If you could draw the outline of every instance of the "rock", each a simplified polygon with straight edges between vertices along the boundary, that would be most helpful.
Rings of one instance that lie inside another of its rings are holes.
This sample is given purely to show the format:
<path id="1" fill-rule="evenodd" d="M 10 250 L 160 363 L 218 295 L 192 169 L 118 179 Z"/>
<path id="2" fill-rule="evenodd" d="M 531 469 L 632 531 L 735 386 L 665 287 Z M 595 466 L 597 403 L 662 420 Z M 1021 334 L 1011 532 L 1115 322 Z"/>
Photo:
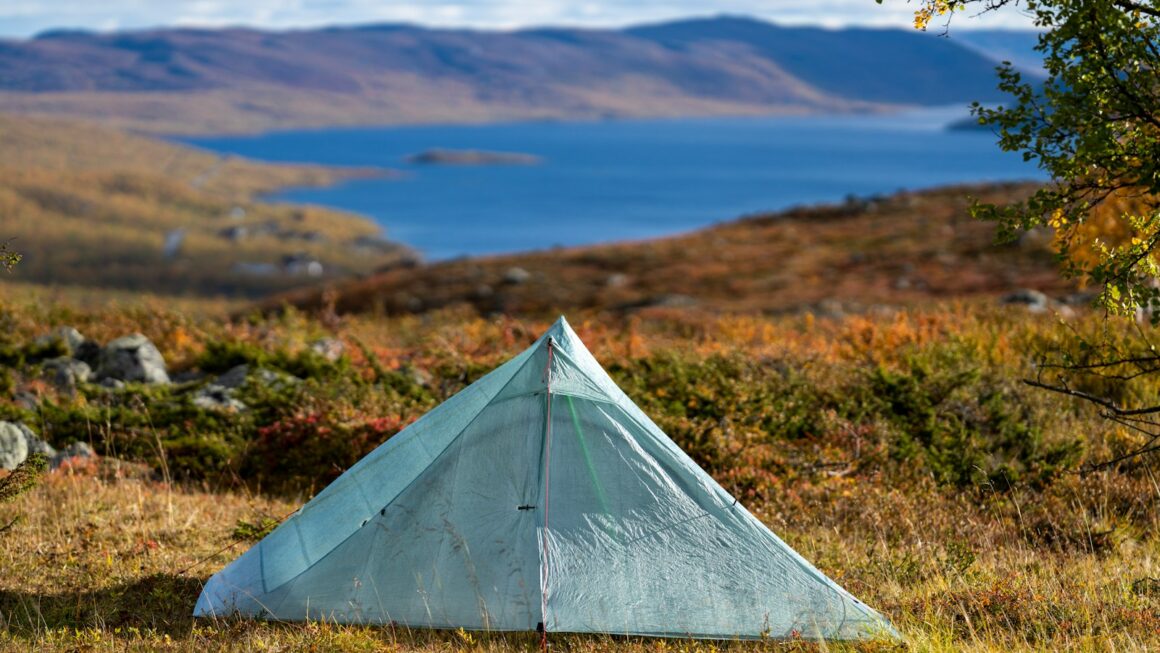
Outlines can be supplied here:
<path id="1" fill-rule="evenodd" d="M 232 396 L 232 389 L 211 383 L 198 390 L 191 401 L 197 407 L 208 410 L 239 412 L 247 410 L 246 405 Z"/>
<path id="2" fill-rule="evenodd" d="M 258 369 L 253 374 L 257 383 L 276 389 L 288 384 L 296 384 L 301 383 L 301 379 L 292 375 L 267 369 Z"/>
<path id="3" fill-rule="evenodd" d="M 160 352 L 150 340 L 140 333 L 116 339 L 107 344 L 101 352 L 96 377 L 101 380 L 108 379 L 156 384 L 166 384 L 170 382 L 165 362 Z"/>
<path id="4" fill-rule="evenodd" d="M 1049 307 L 1049 299 L 1045 294 L 1039 291 L 1031 289 L 1021 289 L 1003 296 L 1000 300 L 1002 304 L 1009 305 L 1024 305 L 1029 312 L 1036 313 L 1045 312 Z"/>
<path id="5" fill-rule="evenodd" d="M 218 234 L 221 238 L 235 242 L 239 242 L 245 239 L 250 234 L 247 228 L 243 226 L 231 226 L 220 230 Z"/>
<path id="6" fill-rule="evenodd" d="M 39 345 L 46 345 L 56 342 L 61 342 L 65 347 L 66 352 L 70 355 L 74 355 L 76 352 L 86 341 L 83 335 L 76 329 L 70 326 L 62 326 L 54 332 L 39 337 L 34 341 Z"/>
<path id="7" fill-rule="evenodd" d="M 31 429 L 22 423 L 8 422 L 0 422 L 0 469 L 12 470 L 26 459 L 31 454 L 40 453 L 51 459 L 56 454 L 55 449 L 37 437 Z"/>
<path id="8" fill-rule="evenodd" d="M 290 254 L 283 257 L 281 262 L 283 273 L 290 276 L 301 276 L 318 277 L 323 275 L 324 271 L 324 267 L 321 261 L 309 254 L 305 253 Z"/>
<path id="9" fill-rule="evenodd" d="M 9 470 L 14 469 L 27 458 L 29 452 L 26 439 L 24 434 L 17 424 L 9 422 L 0 422 L 0 469 Z"/>
<path id="10" fill-rule="evenodd" d="M 232 368 L 218 377 L 213 384 L 228 389 L 235 389 L 244 385 L 249 373 L 249 366 L 245 364 L 241 364 Z"/>
<path id="11" fill-rule="evenodd" d="M 176 374 L 171 377 L 171 381 L 176 384 L 182 384 L 199 382 L 207 378 L 207 376 L 204 372 L 197 370 L 186 370 Z"/>
<path id="12" fill-rule="evenodd" d="M 105 378 L 100 380 L 99 384 L 100 386 L 109 390 L 116 391 L 123 389 L 125 387 L 125 383 L 120 380 L 112 378 Z"/>
<path id="13" fill-rule="evenodd" d="M 503 279 L 505 283 L 516 285 L 525 283 L 532 277 L 531 273 L 520 267 L 510 267 L 504 274 Z"/>
<path id="14" fill-rule="evenodd" d="M 184 242 L 186 233 L 185 229 L 176 229 L 168 232 L 166 235 L 162 254 L 165 259 L 173 259 L 180 253 Z"/>
<path id="15" fill-rule="evenodd" d="M 45 372 L 45 377 L 58 388 L 64 390 L 74 390 L 79 384 L 88 382 L 92 374 L 90 366 L 82 361 L 67 357 L 59 357 L 46 361 L 42 364 Z"/>
<path id="16" fill-rule="evenodd" d="M 74 464 L 96 458 L 96 454 L 90 445 L 84 442 L 75 442 L 56 454 L 50 458 L 50 469 L 56 469 L 67 463 Z"/>
<path id="17" fill-rule="evenodd" d="M 286 385 L 300 383 L 301 379 L 288 374 L 261 368 L 252 371 L 249 365 L 241 364 L 232 368 L 218 377 L 210 384 L 232 391 L 242 387 L 248 382 L 276 389 Z"/>
<path id="18" fill-rule="evenodd" d="M 343 342 L 336 338 L 322 338 L 311 343 L 309 347 L 311 351 L 332 362 L 339 360 L 345 352 L 345 346 Z"/>
<path id="19" fill-rule="evenodd" d="M 85 340 L 77 346 L 72 353 L 72 357 L 87 364 L 92 369 L 99 365 L 100 355 L 102 349 L 99 343 L 91 340 Z"/>
<path id="20" fill-rule="evenodd" d="M 422 387 L 432 387 L 434 380 L 434 378 L 432 374 L 424 369 L 410 365 L 405 368 L 406 372 L 414 383 Z"/>

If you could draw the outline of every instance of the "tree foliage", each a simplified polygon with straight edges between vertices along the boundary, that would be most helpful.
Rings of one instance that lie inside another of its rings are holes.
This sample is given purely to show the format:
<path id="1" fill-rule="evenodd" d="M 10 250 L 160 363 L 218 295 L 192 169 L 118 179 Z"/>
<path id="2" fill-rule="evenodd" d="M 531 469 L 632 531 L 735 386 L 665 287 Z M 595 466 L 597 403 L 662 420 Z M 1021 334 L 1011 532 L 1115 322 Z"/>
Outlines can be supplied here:
<path id="1" fill-rule="evenodd" d="M 1050 175 L 1050 181 L 1023 202 L 1004 206 L 977 204 L 974 215 L 999 223 L 1001 235 L 1011 239 L 1033 227 L 1051 227 L 1065 272 L 1099 288 L 1099 301 L 1108 316 L 1133 316 L 1155 328 L 1160 322 L 1160 0 L 921 0 L 915 15 L 915 26 L 922 30 L 942 17 L 946 29 L 957 12 L 1023 11 L 1041 32 L 1037 45 L 1047 79 L 1028 79 L 1008 62 L 998 68 L 999 86 L 1012 99 L 1000 107 L 972 106 L 976 118 L 996 131 L 1001 149 L 1020 153 Z M 1153 343 L 1151 330 L 1140 323 L 1134 339 L 1089 336 L 1077 330 L 1073 339 L 1041 354 L 1037 363 L 1038 377 L 1029 384 L 1087 400 L 1099 407 L 1103 415 L 1144 438 L 1117 460 L 1160 449 L 1160 408 L 1154 396 L 1136 391 L 1140 378 L 1160 374 L 1160 352 Z"/>
<path id="2" fill-rule="evenodd" d="M 924 28 L 936 17 L 967 11 L 1020 10 L 1030 15 L 1041 32 L 1037 48 L 1042 55 L 1047 80 L 1028 79 L 1008 63 L 999 68 L 999 87 L 1011 96 L 1011 102 L 997 107 L 973 106 L 979 121 L 996 129 L 1001 149 L 1021 153 L 1049 174 L 1052 181 L 1024 202 L 1002 207 L 983 205 L 976 207 L 977 216 L 998 221 L 1005 235 L 1013 236 L 1034 226 L 1052 227 L 1067 272 L 1099 286 L 1103 305 L 1112 313 L 1133 314 L 1143 307 L 1160 322 L 1160 257 L 1156 256 L 1160 241 L 1160 0 L 923 0 L 915 15 L 916 26 Z"/>
<path id="3" fill-rule="evenodd" d="M 11 271 L 15 266 L 21 260 L 22 256 L 18 253 L 13 251 L 9 248 L 8 243 L 0 243 L 0 268 Z"/>

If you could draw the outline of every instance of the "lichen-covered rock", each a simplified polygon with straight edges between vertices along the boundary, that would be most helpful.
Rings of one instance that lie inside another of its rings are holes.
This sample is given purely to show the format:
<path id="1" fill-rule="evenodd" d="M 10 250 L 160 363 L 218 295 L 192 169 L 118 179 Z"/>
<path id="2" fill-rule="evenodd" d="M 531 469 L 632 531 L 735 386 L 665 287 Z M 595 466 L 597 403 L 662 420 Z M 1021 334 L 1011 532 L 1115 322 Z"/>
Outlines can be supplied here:
<path id="1" fill-rule="evenodd" d="M 98 379 L 114 379 L 122 381 L 166 384 L 170 382 L 164 359 L 154 344 L 145 335 L 135 334 L 114 340 L 106 345 L 101 352 L 97 375 Z"/>

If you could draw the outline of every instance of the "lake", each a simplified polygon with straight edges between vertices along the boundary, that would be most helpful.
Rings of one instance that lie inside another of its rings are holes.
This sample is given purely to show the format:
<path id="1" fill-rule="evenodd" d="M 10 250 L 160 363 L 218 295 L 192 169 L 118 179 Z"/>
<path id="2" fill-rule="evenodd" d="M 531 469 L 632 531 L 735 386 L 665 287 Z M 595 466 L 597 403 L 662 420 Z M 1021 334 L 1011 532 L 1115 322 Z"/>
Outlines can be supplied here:
<path id="1" fill-rule="evenodd" d="M 428 260 L 669 235 L 750 214 L 843 199 L 848 194 L 867 195 L 965 182 L 1042 178 L 1038 170 L 1015 155 L 1000 152 L 988 131 L 948 131 L 943 126 L 964 115 L 961 107 L 878 116 L 850 116 L 510 123 L 468 126 L 425 126 L 278 132 L 244 137 L 185 138 L 181 141 L 211 150 L 271 161 L 386 167 L 404 171 L 401 177 L 354 180 L 329 188 L 289 189 L 271 199 L 325 205 L 367 215 L 383 226 L 387 236 L 418 248 Z M 408 164 L 406 156 L 434 148 L 494 150 L 535 154 L 544 160 L 539 166 L 461 166 Z"/>

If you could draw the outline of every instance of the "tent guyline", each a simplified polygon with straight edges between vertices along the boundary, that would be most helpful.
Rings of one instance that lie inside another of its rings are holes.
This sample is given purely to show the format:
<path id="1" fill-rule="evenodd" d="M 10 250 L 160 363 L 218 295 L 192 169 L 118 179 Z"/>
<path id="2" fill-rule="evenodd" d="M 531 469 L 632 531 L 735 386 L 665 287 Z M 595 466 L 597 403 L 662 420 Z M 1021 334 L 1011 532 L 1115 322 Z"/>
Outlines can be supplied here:
<path id="1" fill-rule="evenodd" d="M 207 581 L 193 613 L 199 616 L 240 614 L 259 618 L 496 631 L 539 631 L 544 648 L 548 631 L 726 639 L 793 638 L 856 639 L 899 636 L 887 620 L 851 595 L 791 549 L 695 463 L 619 389 L 562 317 L 533 345 L 424 415 L 363 458 L 272 532 Z"/>

